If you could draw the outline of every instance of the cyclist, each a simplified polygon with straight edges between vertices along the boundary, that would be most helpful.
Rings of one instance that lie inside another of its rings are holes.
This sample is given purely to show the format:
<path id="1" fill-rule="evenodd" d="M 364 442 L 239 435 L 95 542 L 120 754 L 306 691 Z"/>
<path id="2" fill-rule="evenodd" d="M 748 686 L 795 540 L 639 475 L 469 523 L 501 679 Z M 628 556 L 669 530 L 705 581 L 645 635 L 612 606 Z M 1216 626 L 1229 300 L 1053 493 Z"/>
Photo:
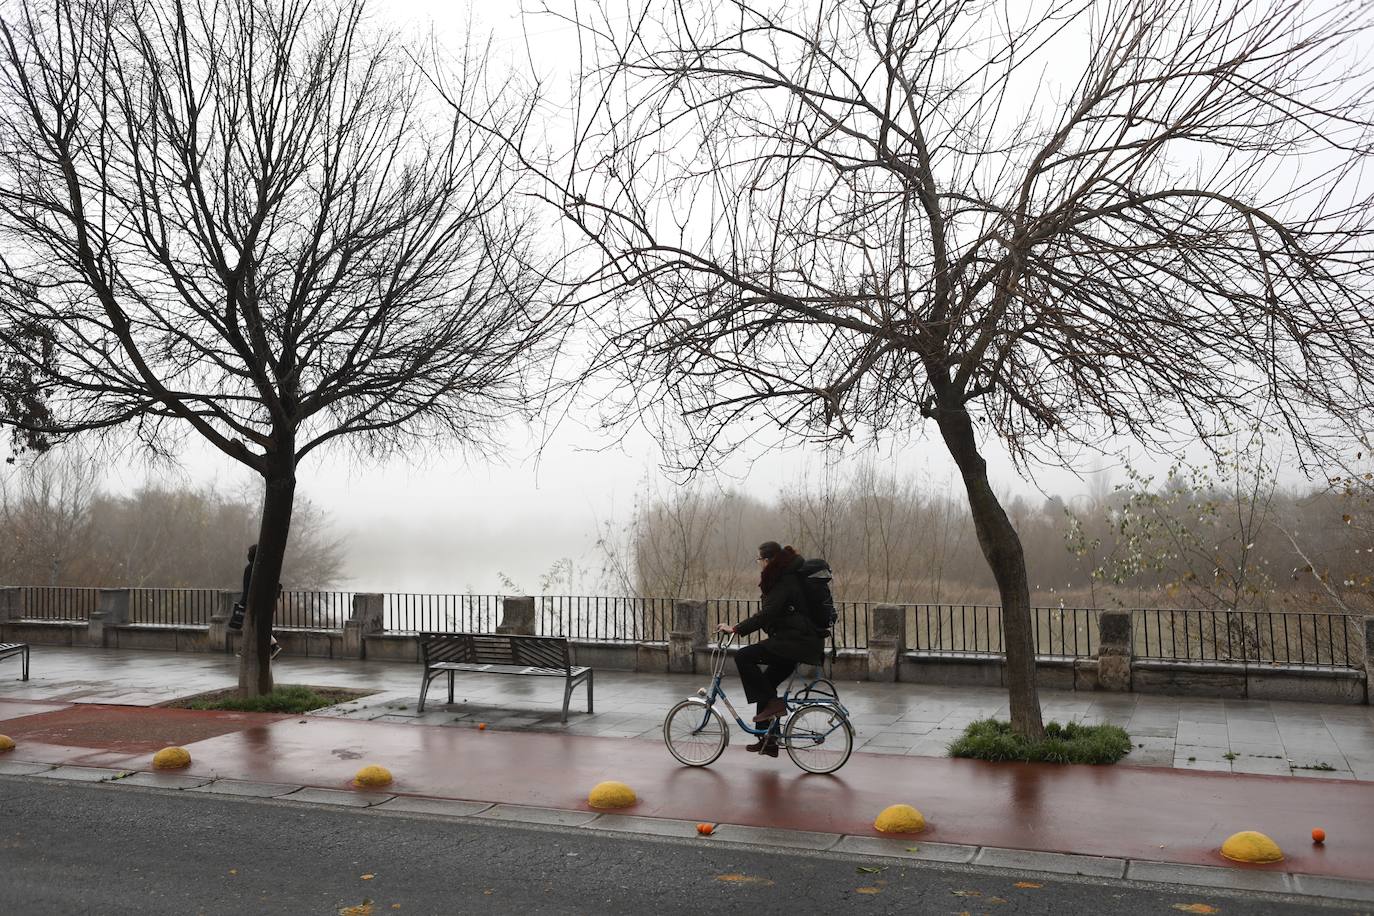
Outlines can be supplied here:
<path id="1" fill-rule="evenodd" d="M 824 639 L 805 612 L 805 598 L 798 574 L 804 559 L 790 546 L 783 547 L 773 540 L 759 545 L 757 561 L 761 564 L 760 588 L 762 599 L 760 612 L 735 625 L 720 624 L 719 631 L 745 636 L 762 628 L 768 638 L 758 643 L 742 646 L 737 652 L 735 660 L 747 700 L 756 703 L 755 724 L 771 722 L 786 713 L 786 704 L 777 694 L 777 688 L 791 676 L 799 663 L 818 665 L 823 662 Z M 771 728 L 766 735 L 745 750 L 778 757 L 776 730 Z"/>

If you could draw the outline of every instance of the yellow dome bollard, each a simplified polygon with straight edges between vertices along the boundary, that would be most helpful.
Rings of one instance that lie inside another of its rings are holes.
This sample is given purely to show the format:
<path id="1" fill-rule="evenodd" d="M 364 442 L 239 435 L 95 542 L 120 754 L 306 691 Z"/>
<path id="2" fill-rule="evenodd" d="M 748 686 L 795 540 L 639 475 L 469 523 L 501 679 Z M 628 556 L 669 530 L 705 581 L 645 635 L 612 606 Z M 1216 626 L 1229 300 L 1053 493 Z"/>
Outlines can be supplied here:
<path id="1" fill-rule="evenodd" d="M 383 787 L 391 784 L 393 780 L 392 774 L 384 767 L 377 765 L 368 765 L 359 770 L 355 776 L 353 783 L 355 786 L 368 788 Z"/>
<path id="2" fill-rule="evenodd" d="M 1242 831 L 1231 836 L 1223 843 L 1220 852 L 1226 858 L 1238 862 L 1266 864 L 1282 861 L 1284 857 L 1280 848 L 1270 837 L 1255 831 Z"/>
<path id="3" fill-rule="evenodd" d="M 179 747 L 167 747 L 157 752 L 153 758 L 153 766 L 157 769 L 176 769 L 188 767 L 191 763 L 191 756 L 185 748 Z"/>
<path id="4" fill-rule="evenodd" d="M 595 786 L 588 795 L 588 804 L 593 808 L 621 808 L 631 806 L 637 802 L 636 794 L 628 785 L 617 781 L 604 781 Z"/>
<path id="5" fill-rule="evenodd" d="M 0 734 L 0 753 L 8 752 L 14 749 L 16 745 L 13 739 L 6 735 Z"/>
<path id="6" fill-rule="evenodd" d="M 885 809 L 879 814 L 874 823 L 875 829 L 887 833 L 917 833 L 925 830 L 926 824 L 924 816 L 914 807 L 904 804 L 895 804 Z"/>

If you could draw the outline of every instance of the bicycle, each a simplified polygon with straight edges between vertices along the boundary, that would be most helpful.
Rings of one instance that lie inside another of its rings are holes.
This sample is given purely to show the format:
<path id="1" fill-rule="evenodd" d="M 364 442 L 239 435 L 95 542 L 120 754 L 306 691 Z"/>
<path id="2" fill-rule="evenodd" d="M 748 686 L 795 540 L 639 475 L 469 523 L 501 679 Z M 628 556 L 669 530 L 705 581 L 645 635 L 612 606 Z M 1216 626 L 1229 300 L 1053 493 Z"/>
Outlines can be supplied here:
<path id="1" fill-rule="evenodd" d="M 722 703 L 740 728 L 756 738 L 776 733 L 779 744 L 798 767 L 809 773 L 833 773 L 845 764 L 852 753 L 854 733 L 846 709 L 840 702 L 833 682 L 822 673 L 808 680 L 794 697 L 789 689 L 781 696 L 787 708 L 784 716 L 758 726 L 746 722 L 735 709 L 722 685 L 723 670 L 735 636 L 731 634 L 714 645 L 711 658 L 712 680 L 710 688 L 699 688 L 696 695 L 682 700 L 669 711 L 663 725 L 664 742 L 674 758 L 688 766 L 708 766 L 720 757 L 729 743 L 730 730 L 725 718 L 717 708 L 717 703 Z M 786 722 L 779 732 L 779 726 L 785 716 Z"/>

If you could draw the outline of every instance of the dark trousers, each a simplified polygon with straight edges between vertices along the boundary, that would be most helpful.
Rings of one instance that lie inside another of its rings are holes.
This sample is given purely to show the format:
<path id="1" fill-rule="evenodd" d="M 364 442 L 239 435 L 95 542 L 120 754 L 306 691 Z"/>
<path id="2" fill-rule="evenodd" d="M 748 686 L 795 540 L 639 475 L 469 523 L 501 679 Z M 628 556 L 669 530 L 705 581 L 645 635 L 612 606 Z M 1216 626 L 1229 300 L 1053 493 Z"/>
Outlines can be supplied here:
<path id="1" fill-rule="evenodd" d="M 763 642 L 742 646 L 736 653 L 735 660 L 747 700 L 756 704 L 756 712 L 761 712 L 765 704 L 777 696 L 777 688 L 793 674 L 798 663 L 793 660 L 784 658 L 770 651 Z"/>

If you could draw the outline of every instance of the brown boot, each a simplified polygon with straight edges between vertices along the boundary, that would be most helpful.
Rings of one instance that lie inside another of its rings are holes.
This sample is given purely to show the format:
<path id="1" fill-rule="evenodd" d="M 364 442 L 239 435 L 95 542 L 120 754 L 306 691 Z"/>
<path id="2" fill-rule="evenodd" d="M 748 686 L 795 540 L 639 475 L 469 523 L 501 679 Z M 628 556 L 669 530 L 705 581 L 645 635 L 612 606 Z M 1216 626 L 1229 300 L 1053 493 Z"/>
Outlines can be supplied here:
<path id="1" fill-rule="evenodd" d="M 775 697 L 767 702 L 764 707 L 752 720 L 756 723 L 762 723 L 776 718 L 782 715 L 786 712 L 786 703 L 780 698 Z"/>

